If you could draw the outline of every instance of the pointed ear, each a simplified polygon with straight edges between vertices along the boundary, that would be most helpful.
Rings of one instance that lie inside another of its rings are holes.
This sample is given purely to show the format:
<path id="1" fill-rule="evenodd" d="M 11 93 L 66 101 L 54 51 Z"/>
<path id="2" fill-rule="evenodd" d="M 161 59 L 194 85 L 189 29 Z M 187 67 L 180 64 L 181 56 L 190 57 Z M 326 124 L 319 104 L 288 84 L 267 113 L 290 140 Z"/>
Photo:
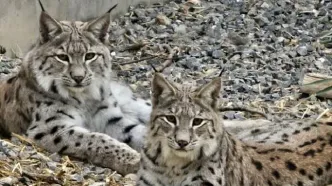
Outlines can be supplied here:
<path id="1" fill-rule="evenodd" d="M 96 37 L 103 42 L 104 42 L 106 36 L 108 32 L 108 30 L 110 23 L 110 12 L 117 7 L 117 4 L 114 5 L 114 6 L 109 9 L 107 13 L 106 13 L 102 16 L 94 20 L 89 23 L 88 23 L 87 27 L 87 31 L 88 31 L 94 34 L 95 36 Z"/>
<path id="2" fill-rule="evenodd" d="M 89 23 L 87 27 L 87 31 L 88 31 L 95 35 L 99 40 L 104 41 L 107 34 L 110 23 L 110 15 L 111 14 L 107 13 L 106 14 L 96 19 Z"/>
<path id="3" fill-rule="evenodd" d="M 177 88 L 170 82 L 163 77 L 160 73 L 155 73 L 154 77 L 152 81 L 152 103 L 153 107 L 157 106 L 160 102 L 160 100 L 164 100 L 163 101 L 167 100 L 167 97 L 170 96 L 174 96 L 176 93 Z"/>
<path id="4" fill-rule="evenodd" d="M 196 98 L 202 100 L 202 101 L 204 104 L 208 104 L 210 107 L 215 108 L 220 105 L 218 105 L 218 104 L 220 97 L 220 93 L 222 85 L 222 82 L 220 77 L 217 77 L 207 84 L 202 86 L 195 91 L 196 93 Z"/>
<path id="5" fill-rule="evenodd" d="M 62 32 L 62 28 L 59 22 L 52 18 L 49 14 L 44 11 L 42 11 L 40 17 L 40 32 L 42 40 L 43 43 L 48 41 L 50 40 Z"/>

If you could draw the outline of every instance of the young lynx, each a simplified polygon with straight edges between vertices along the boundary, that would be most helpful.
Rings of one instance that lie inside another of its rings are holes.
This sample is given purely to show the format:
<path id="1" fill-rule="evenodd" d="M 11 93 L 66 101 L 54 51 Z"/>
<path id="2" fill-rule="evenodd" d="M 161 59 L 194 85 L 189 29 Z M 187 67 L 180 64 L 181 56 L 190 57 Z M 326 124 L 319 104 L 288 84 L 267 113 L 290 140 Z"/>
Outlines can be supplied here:
<path id="1" fill-rule="evenodd" d="M 219 77 L 213 80 L 208 84 L 198 88 L 181 86 L 176 85 L 163 78 L 160 74 L 156 74 L 152 83 L 152 101 L 153 107 L 150 125 L 145 145 L 142 154 L 141 166 L 138 175 L 137 185 L 142 186 L 270 186 L 322 186 L 332 180 L 332 121 L 322 121 L 307 123 L 307 121 L 295 122 L 296 128 L 286 129 L 280 140 L 286 143 L 282 143 L 272 140 L 271 144 L 267 138 L 260 142 L 244 142 L 239 140 L 224 129 L 223 122 L 217 110 L 221 81 Z"/>
<path id="2" fill-rule="evenodd" d="M 140 149 L 145 129 L 145 124 L 149 119 L 151 108 L 150 103 L 134 97 L 129 88 L 115 81 L 112 77 L 110 53 L 107 46 L 108 38 L 108 29 L 110 22 L 109 12 L 95 20 L 88 22 L 80 22 L 56 21 L 43 10 L 40 16 L 40 39 L 25 57 L 19 74 L 0 84 L 0 133 L 26 133 L 28 137 L 32 139 L 42 147 L 52 152 L 57 152 L 84 159 L 96 164 L 113 169 L 123 174 L 137 171 L 139 167 L 140 155 L 135 149 Z"/>

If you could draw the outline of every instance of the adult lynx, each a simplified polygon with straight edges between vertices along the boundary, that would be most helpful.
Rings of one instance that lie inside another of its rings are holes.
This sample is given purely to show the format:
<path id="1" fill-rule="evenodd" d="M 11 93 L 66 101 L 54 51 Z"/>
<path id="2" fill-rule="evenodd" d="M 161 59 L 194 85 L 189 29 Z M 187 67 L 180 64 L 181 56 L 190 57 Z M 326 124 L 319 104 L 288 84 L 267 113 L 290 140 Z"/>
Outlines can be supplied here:
<path id="1" fill-rule="evenodd" d="M 138 173 L 138 186 L 164 186 L 168 185 L 177 186 L 322 186 L 328 184 L 332 179 L 332 121 L 310 121 L 306 120 L 290 121 L 290 128 L 280 128 L 279 132 L 271 135 L 263 141 L 242 141 L 228 132 L 223 125 L 223 121 L 218 112 L 219 93 L 221 89 L 221 78 L 216 78 L 206 85 L 197 88 L 177 85 L 163 78 L 160 74 L 155 74 L 152 85 L 153 110 L 151 115 L 150 128 L 147 135 L 146 144 L 142 153 L 142 160 L 141 167 Z M 280 137 L 278 141 L 273 138 Z"/>
<path id="2" fill-rule="evenodd" d="M 110 168 L 124 174 L 137 171 L 139 165 L 140 155 L 133 149 L 139 149 L 145 132 L 145 124 L 149 119 L 151 110 L 150 105 L 147 101 L 134 97 L 130 89 L 114 80 L 112 76 L 110 52 L 107 46 L 108 38 L 108 29 L 110 22 L 109 12 L 102 16 L 90 22 L 68 21 L 57 21 L 43 10 L 40 16 L 40 38 L 25 57 L 19 74 L 1 83 L 0 100 L 0 115 L 1 121 L 0 128 L 2 133 L 24 133 L 44 148 L 52 152 L 57 152 L 88 160 L 93 163 Z"/>

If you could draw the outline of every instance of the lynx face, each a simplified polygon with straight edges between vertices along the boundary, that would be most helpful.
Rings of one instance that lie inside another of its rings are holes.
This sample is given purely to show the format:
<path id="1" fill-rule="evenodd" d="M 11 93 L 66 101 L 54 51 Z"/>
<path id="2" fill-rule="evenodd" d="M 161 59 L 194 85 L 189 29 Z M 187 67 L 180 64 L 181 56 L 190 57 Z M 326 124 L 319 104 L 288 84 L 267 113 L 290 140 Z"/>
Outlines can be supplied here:
<path id="1" fill-rule="evenodd" d="M 207 155 L 213 152 L 218 143 L 219 136 L 222 132 L 221 123 L 218 118 L 219 118 L 214 110 L 215 105 L 217 105 L 220 85 L 221 84 L 220 80 L 215 80 L 209 84 L 200 88 L 196 89 L 188 87 L 179 87 L 168 81 L 158 74 L 156 74 L 153 83 L 153 108 L 151 128 L 156 130 L 157 139 L 160 140 L 163 149 L 167 155 L 173 155 L 184 158 L 194 159 L 200 156 Z"/>
<path id="2" fill-rule="evenodd" d="M 31 62 L 30 66 L 35 74 L 37 82 L 47 91 L 50 90 L 54 92 L 62 92 L 66 91 L 73 92 L 81 92 L 88 88 L 91 85 L 110 74 L 111 69 L 110 54 L 106 44 L 108 35 L 107 31 L 110 21 L 109 14 L 90 22 L 75 22 L 57 21 L 49 16 L 49 15 L 45 13 L 41 16 L 40 23 L 41 40 L 29 54 L 28 56 Z"/>

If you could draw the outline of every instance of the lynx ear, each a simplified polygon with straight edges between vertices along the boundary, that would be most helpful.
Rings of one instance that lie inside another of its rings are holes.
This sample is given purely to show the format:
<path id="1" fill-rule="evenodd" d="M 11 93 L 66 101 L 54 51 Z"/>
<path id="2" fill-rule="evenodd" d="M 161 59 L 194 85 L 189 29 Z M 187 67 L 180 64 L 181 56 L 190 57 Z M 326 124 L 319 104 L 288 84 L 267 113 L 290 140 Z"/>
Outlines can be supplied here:
<path id="1" fill-rule="evenodd" d="M 109 9 L 109 11 L 102 16 L 90 22 L 87 26 L 87 31 L 88 31 L 94 34 L 97 38 L 103 42 L 104 42 L 106 36 L 108 32 L 108 30 L 110 23 L 110 13 L 113 9 L 117 7 L 117 4 L 115 5 Z"/>
<path id="2" fill-rule="evenodd" d="M 215 108 L 218 106 L 218 102 L 220 98 L 220 92 L 222 85 L 221 78 L 219 77 L 217 77 L 207 84 L 202 86 L 196 90 L 196 98 L 197 98 L 203 101 L 203 103 L 208 104 L 210 107 Z"/>
<path id="3" fill-rule="evenodd" d="M 177 88 L 170 82 L 163 77 L 160 73 L 155 73 L 154 77 L 152 81 L 152 103 L 154 107 L 158 105 L 160 102 L 160 100 L 164 100 L 163 101 L 167 100 L 167 97 L 170 96 L 174 96 L 176 93 Z"/>
<path id="4" fill-rule="evenodd" d="M 43 43 L 48 41 L 52 39 L 54 37 L 62 32 L 62 28 L 60 24 L 47 13 L 44 8 L 43 5 L 40 0 L 39 1 L 39 3 L 42 11 L 41 13 L 39 23 L 40 21 L 40 32 L 42 40 Z"/>
<path id="5" fill-rule="evenodd" d="M 62 32 L 62 28 L 60 24 L 61 23 L 59 23 L 44 11 L 42 11 L 40 17 L 40 31 L 41 37 L 43 42 L 46 42 L 50 40 Z"/>

